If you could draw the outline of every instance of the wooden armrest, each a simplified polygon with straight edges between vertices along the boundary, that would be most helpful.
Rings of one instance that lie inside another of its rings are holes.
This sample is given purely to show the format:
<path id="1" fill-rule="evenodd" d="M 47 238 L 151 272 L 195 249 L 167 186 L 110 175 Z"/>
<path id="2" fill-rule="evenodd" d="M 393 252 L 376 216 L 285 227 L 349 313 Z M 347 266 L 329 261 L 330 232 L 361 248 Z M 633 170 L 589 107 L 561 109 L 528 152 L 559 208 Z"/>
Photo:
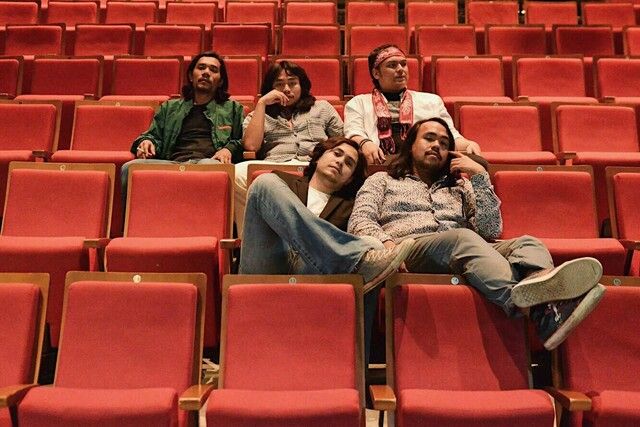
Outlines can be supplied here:
<path id="1" fill-rule="evenodd" d="M 22 384 L 18 385 L 15 385 L 0 387 L 0 408 L 4 408 L 16 405 L 23 399 L 29 389 L 38 386 L 38 384 Z"/>
<path id="2" fill-rule="evenodd" d="M 372 404 L 373 402 L 373 409 L 381 411 L 394 411 L 396 408 L 396 398 L 394 392 L 390 386 L 386 385 L 370 385 L 369 388 Z"/>
<path id="3" fill-rule="evenodd" d="M 179 399 L 179 405 L 180 409 L 192 411 L 196 411 L 200 410 L 211 393 L 215 388 L 211 385 L 207 385 L 201 384 L 199 385 L 193 385 L 183 392 Z"/>
<path id="4" fill-rule="evenodd" d="M 173 93 L 175 94 L 171 94 L 170 97 L 172 99 L 181 98 L 181 94 Z"/>
<path id="5" fill-rule="evenodd" d="M 222 249 L 231 250 L 242 247 L 241 246 L 241 239 L 237 238 L 238 239 L 220 239 L 219 241 L 221 250 Z"/>
<path id="6" fill-rule="evenodd" d="M 110 239 L 108 238 L 99 238 L 95 239 L 85 239 L 84 242 L 83 247 L 86 249 L 92 248 L 99 249 L 105 248 L 110 241 Z"/>
<path id="7" fill-rule="evenodd" d="M 620 242 L 626 250 L 640 250 L 640 241 L 621 239 L 623 240 L 619 240 Z"/>
<path id="8" fill-rule="evenodd" d="M 545 387 L 545 389 L 556 401 L 560 403 L 562 407 L 571 411 L 591 411 L 591 399 L 583 393 L 574 391 L 564 390 L 560 390 L 553 387 Z"/>
<path id="9" fill-rule="evenodd" d="M 256 152 L 252 151 L 244 151 L 243 154 L 243 159 L 246 160 L 255 160 L 256 158 Z"/>
<path id="10" fill-rule="evenodd" d="M 13 99 L 14 97 L 15 96 L 8 94 L 10 93 L 4 92 L 0 92 L 0 99 Z"/>
<path id="11" fill-rule="evenodd" d="M 516 98 L 516 102 L 529 102 L 529 97 L 527 96 L 519 96 Z"/>
<path id="12" fill-rule="evenodd" d="M 45 150 L 33 150 L 32 153 L 33 156 L 37 158 L 41 158 L 45 160 L 49 160 L 51 157 L 51 153 Z"/>
<path id="13" fill-rule="evenodd" d="M 600 102 L 605 103 L 614 103 L 616 102 L 615 97 L 611 96 L 605 96 L 600 99 Z"/>
<path id="14" fill-rule="evenodd" d="M 85 99 L 86 100 L 93 100 L 97 99 L 96 95 L 92 93 L 84 93 L 83 96 Z"/>

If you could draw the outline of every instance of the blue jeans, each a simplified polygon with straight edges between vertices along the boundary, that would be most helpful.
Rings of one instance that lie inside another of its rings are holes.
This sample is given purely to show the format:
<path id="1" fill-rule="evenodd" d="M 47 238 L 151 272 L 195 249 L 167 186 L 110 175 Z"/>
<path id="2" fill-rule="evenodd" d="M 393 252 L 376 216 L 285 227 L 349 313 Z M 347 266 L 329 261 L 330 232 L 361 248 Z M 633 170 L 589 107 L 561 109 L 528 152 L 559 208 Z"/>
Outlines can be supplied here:
<path id="1" fill-rule="evenodd" d="M 352 272 L 367 250 L 384 247 L 366 239 L 360 238 L 345 232 L 328 222 L 314 215 L 289 188 L 287 184 L 274 174 L 260 175 L 252 184 L 249 190 L 245 214 L 244 229 L 239 274 L 342 274 Z"/>
<path id="2" fill-rule="evenodd" d="M 357 237 L 341 230 L 330 223 L 314 215 L 289 188 L 287 184 L 274 174 L 268 173 L 260 176 L 252 183 L 248 193 L 244 225 L 244 233 L 239 270 L 239 274 L 334 274 L 351 273 L 368 250 L 385 248 L 380 242 Z M 368 364 L 372 331 L 379 291 L 376 289 L 364 295 L 365 364 Z"/>

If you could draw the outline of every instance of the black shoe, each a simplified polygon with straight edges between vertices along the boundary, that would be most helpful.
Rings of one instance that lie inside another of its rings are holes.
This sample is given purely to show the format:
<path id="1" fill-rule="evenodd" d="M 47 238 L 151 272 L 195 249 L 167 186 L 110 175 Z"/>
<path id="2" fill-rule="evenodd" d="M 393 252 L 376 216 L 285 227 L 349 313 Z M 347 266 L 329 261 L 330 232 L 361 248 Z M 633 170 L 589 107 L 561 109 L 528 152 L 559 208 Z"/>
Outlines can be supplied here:
<path id="1" fill-rule="evenodd" d="M 548 350 L 552 350 L 562 343 L 573 329 L 595 308 L 604 294 L 606 288 L 602 285 L 598 284 L 585 294 L 575 298 L 551 302 L 550 303 L 537 305 L 531 308 L 529 317 L 536 327 L 539 338 L 544 342 L 544 347 Z"/>

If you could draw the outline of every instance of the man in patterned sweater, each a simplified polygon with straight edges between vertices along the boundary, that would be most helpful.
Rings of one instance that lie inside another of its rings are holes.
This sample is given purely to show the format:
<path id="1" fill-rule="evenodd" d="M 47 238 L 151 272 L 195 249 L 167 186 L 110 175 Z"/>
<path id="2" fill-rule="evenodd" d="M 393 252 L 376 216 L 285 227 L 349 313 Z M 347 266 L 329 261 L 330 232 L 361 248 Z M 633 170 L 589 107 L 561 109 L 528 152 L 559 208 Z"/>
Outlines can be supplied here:
<path id="1" fill-rule="evenodd" d="M 593 310 L 604 293 L 604 287 L 598 283 L 602 272 L 601 264 L 593 258 L 576 259 L 554 268 L 550 254 L 540 241 L 530 236 L 491 243 L 486 242 L 500 237 L 502 229 L 500 202 L 493 190 L 488 174 L 482 166 L 467 156 L 455 151 L 454 137 L 446 121 L 439 117 L 419 121 L 411 127 L 397 159 L 391 163 L 388 172 L 381 172 L 369 177 L 358 193 L 348 227 L 349 232 L 359 236 L 371 236 L 390 248 L 408 238 L 415 238 L 415 244 L 403 267 L 408 272 L 426 273 L 459 274 L 490 301 L 500 306 L 509 315 L 524 314 L 529 316 L 537 327 L 539 335 L 547 349 L 554 349 L 566 338 L 569 332 Z"/>

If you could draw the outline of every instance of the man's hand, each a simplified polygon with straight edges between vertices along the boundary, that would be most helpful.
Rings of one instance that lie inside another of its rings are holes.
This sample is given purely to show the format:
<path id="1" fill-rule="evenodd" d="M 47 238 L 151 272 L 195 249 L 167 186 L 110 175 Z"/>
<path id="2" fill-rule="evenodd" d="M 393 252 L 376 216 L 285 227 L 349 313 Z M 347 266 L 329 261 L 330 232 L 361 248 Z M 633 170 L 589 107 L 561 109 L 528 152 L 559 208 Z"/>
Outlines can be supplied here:
<path id="1" fill-rule="evenodd" d="M 156 153 L 154 143 L 150 140 L 142 140 L 139 145 L 136 152 L 136 157 L 139 159 L 145 159 L 154 157 Z"/>
<path id="2" fill-rule="evenodd" d="M 258 103 L 262 103 L 265 105 L 280 104 L 286 106 L 289 100 L 286 94 L 278 90 L 274 89 L 265 95 L 261 97 L 258 101 Z"/>
<path id="3" fill-rule="evenodd" d="M 448 153 L 452 158 L 451 162 L 450 171 L 453 173 L 465 173 L 471 176 L 485 171 L 484 167 L 467 156 L 462 153 L 453 151 Z"/>
<path id="4" fill-rule="evenodd" d="M 222 148 L 216 152 L 212 158 L 213 159 L 220 161 L 222 163 L 231 163 L 232 154 L 230 150 L 226 148 Z"/>
<path id="5" fill-rule="evenodd" d="M 384 153 L 380 147 L 373 142 L 369 140 L 364 143 L 361 148 L 362 153 L 365 157 L 368 164 L 383 164 L 386 159 Z"/>
<path id="6" fill-rule="evenodd" d="M 455 140 L 456 145 L 456 149 L 459 151 L 477 155 L 481 154 L 481 150 L 480 146 L 477 142 L 467 139 L 463 137 L 460 137 Z"/>

